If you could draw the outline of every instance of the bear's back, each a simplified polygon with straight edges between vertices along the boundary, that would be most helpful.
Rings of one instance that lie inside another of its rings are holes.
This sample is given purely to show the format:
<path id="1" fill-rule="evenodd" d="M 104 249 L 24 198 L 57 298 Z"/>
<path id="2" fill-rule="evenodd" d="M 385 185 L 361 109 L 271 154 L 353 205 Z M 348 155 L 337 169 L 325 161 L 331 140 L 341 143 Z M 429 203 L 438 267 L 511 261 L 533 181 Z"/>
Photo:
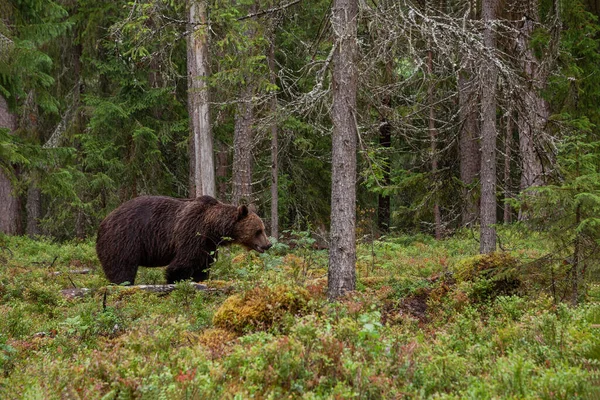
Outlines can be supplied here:
<path id="1" fill-rule="evenodd" d="M 172 241 L 174 224 L 179 210 L 189 203 L 189 199 L 179 199 L 163 196 L 140 196 L 124 203 L 109 214 L 101 224 L 98 232 L 97 245 L 98 256 L 101 258 L 114 257 L 118 254 L 111 254 L 117 252 L 122 256 L 131 256 L 136 258 L 139 265 L 151 267 L 167 265 L 172 259 L 174 254 L 174 249 Z"/>

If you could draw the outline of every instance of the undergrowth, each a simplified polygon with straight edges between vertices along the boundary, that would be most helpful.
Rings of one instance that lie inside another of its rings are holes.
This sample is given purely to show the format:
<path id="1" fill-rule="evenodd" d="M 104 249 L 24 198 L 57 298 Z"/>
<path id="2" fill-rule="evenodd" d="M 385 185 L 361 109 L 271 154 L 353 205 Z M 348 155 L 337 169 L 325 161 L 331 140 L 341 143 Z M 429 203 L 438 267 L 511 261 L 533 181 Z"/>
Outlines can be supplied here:
<path id="1" fill-rule="evenodd" d="M 0 258 L 0 398 L 78 398 L 91 399 L 164 398 L 169 399 L 322 398 L 567 399 L 600 397 L 600 306 L 597 286 L 588 286 L 588 297 L 577 308 L 564 304 L 530 268 L 521 268 L 549 251 L 535 235 L 506 229 L 501 235 L 506 252 L 483 259 L 476 255 L 478 246 L 468 231 L 438 242 L 428 237 L 393 237 L 359 246 L 357 265 L 357 291 L 332 304 L 326 300 L 327 250 L 313 250 L 305 234 L 296 243 L 275 245 L 272 251 L 259 255 L 232 248 L 222 249 L 207 284 L 218 291 L 199 292 L 182 282 L 170 294 L 157 294 L 110 286 L 101 273 L 92 242 L 55 243 L 42 239 L 3 237 Z M 138 284 L 164 283 L 162 269 L 139 269 Z M 73 299 L 62 296 L 61 290 L 74 287 L 91 289 L 87 295 Z"/>

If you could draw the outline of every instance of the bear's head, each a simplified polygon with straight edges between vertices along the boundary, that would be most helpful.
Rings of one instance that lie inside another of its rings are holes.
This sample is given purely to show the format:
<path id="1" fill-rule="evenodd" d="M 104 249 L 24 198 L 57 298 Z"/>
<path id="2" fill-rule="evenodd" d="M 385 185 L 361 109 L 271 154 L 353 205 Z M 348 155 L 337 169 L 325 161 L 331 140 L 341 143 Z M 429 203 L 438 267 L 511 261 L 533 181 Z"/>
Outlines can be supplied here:
<path id="1" fill-rule="evenodd" d="M 266 234 L 264 224 L 259 216 L 253 212 L 249 211 L 247 206 L 243 205 L 238 207 L 237 218 L 233 231 L 233 242 L 242 245 L 250 250 L 255 250 L 261 253 L 267 250 L 272 246 Z"/>

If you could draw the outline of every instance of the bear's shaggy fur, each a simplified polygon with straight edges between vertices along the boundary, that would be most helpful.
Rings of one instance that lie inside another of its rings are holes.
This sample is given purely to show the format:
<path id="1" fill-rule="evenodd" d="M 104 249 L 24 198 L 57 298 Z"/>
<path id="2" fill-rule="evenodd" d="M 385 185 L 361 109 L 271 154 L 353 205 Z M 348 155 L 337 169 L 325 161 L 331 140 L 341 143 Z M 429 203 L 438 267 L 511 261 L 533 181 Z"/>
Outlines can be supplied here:
<path id="1" fill-rule="evenodd" d="M 271 247 L 262 220 L 245 206 L 236 206 L 224 204 L 209 196 L 204 196 L 193 199 L 179 199 L 161 196 L 142 196 L 126 202 L 109 214 L 100 225 L 97 238 L 96 251 L 106 276 L 110 282 L 117 284 L 127 282 L 134 284 L 138 266 L 153 267 L 166 266 L 166 281 L 170 283 L 191 278 L 196 282 L 208 279 L 208 270 L 215 257 L 218 245 L 237 243 L 261 253 Z"/>

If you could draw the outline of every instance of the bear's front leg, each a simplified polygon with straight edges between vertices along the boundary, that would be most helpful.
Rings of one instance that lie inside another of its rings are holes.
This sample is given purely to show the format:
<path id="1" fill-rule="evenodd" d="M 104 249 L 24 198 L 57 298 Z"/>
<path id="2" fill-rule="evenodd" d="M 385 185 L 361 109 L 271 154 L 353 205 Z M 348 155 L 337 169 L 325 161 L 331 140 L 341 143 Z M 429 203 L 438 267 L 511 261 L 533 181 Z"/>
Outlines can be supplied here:
<path id="1" fill-rule="evenodd" d="M 199 282 L 208 280 L 210 267 L 214 261 L 214 257 L 208 254 L 204 257 L 200 260 L 199 260 L 195 267 L 194 271 L 192 275 L 192 280 L 195 282 Z"/>
<path id="2" fill-rule="evenodd" d="M 166 280 L 168 284 L 172 284 L 179 281 L 186 280 L 192 278 L 193 270 L 189 265 L 180 265 L 172 263 L 166 268 L 165 274 Z"/>
<path id="3" fill-rule="evenodd" d="M 195 282 L 204 281 L 208 279 L 209 273 L 209 268 L 213 260 L 211 256 L 209 255 L 193 260 L 178 260 L 176 257 L 166 269 L 166 277 L 167 283 L 171 284 L 178 281 L 191 279 Z"/>

